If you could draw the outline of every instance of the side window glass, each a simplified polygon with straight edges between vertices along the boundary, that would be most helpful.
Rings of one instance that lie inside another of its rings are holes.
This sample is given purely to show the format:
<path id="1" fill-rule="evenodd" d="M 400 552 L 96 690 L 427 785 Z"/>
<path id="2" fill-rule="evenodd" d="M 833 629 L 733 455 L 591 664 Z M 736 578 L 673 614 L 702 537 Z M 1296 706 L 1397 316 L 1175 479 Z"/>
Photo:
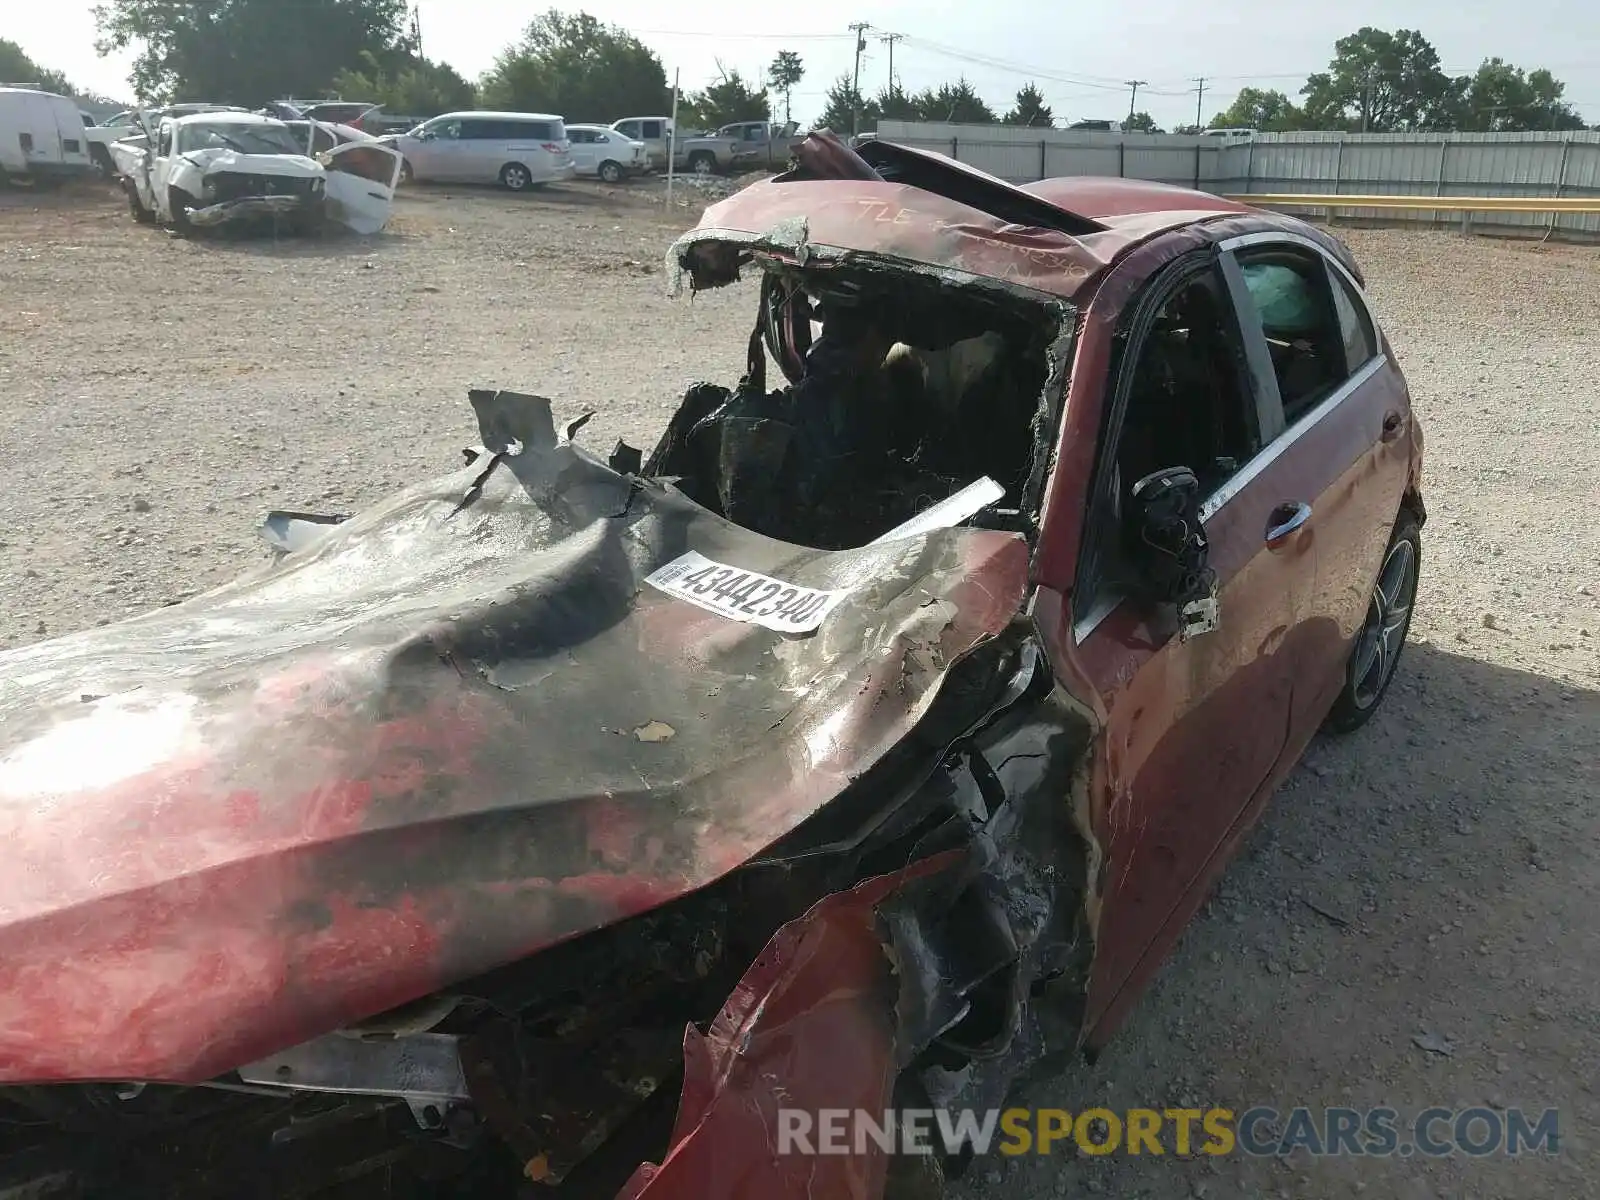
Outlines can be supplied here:
<path id="1" fill-rule="evenodd" d="M 313 125 L 313 150 L 316 155 L 333 149 L 339 144 L 339 140 L 330 132 L 320 127 Z"/>
<path id="2" fill-rule="evenodd" d="M 1343 338 L 1347 371 L 1353 373 L 1376 356 L 1378 351 L 1374 329 L 1364 303 L 1341 273 L 1330 266 L 1328 270 L 1333 299 Z"/>
<path id="3" fill-rule="evenodd" d="M 174 136 L 172 125 L 167 125 L 160 128 L 158 140 L 158 156 L 168 156 L 172 153 Z"/>
<path id="4" fill-rule="evenodd" d="M 643 138 L 647 140 L 655 140 L 663 137 L 663 126 L 661 121 L 647 121 L 642 123 Z"/>
<path id="5" fill-rule="evenodd" d="M 593 142 L 601 144 L 609 144 L 609 136 L 603 133 L 595 133 L 590 135 Z"/>
<path id="6" fill-rule="evenodd" d="M 1124 397 L 1120 422 L 1102 447 L 1085 556 L 1079 577 L 1086 582 L 1074 597 L 1075 619 L 1082 619 L 1099 601 L 1122 595 L 1132 572 L 1129 520 L 1133 485 L 1149 474 L 1174 467 L 1188 467 L 1199 478 L 1203 496 L 1212 495 L 1261 449 L 1253 390 L 1228 292 L 1215 269 L 1203 269 L 1185 278 L 1167 297 L 1140 341 L 1124 349 L 1107 397 Z"/>
<path id="7" fill-rule="evenodd" d="M 640 134 L 640 126 L 639 122 L 625 122 L 615 128 L 625 137 L 632 138 L 638 138 Z"/>
<path id="8" fill-rule="evenodd" d="M 1258 256 L 1240 258 L 1240 270 L 1250 295 L 1252 312 L 1241 314 L 1242 319 L 1255 325 L 1265 336 L 1281 398 L 1285 421 L 1290 426 L 1348 378 L 1344 337 L 1328 294 L 1326 271 L 1319 257 L 1269 250 Z"/>

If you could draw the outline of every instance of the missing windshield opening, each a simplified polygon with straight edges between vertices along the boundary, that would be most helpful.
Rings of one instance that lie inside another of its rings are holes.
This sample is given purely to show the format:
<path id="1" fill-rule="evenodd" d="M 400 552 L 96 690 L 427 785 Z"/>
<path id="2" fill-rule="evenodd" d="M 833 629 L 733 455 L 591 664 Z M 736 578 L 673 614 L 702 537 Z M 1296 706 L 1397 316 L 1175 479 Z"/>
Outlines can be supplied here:
<path id="1" fill-rule="evenodd" d="M 750 339 L 747 372 L 734 389 L 707 382 L 692 387 L 642 470 L 646 476 L 670 478 L 696 502 L 755 533 L 820 549 L 843 549 L 866 544 L 987 476 L 1005 493 L 966 524 L 1031 533 L 1060 386 L 1057 342 L 1064 330 L 1063 305 L 952 279 L 945 273 L 890 266 L 813 269 L 766 261 L 758 323 Z"/>

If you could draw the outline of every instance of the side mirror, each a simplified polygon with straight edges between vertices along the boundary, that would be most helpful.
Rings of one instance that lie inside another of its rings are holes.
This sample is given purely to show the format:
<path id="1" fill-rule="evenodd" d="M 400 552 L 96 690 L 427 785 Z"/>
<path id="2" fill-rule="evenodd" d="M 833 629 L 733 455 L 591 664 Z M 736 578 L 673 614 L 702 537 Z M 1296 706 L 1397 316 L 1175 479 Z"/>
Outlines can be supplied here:
<path id="1" fill-rule="evenodd" d="M 1200 516 L 1201 505 L 1199 481 L 1191 469 L 1175 466 L 1143 477 L 1132 486 L 1132 509 L 1128 520 L 1129 556 L 1135 571 L 1135 588 L 1140 598 L 1152 603 L 1173 606 L 1177 613 L 1181 641 L 1216 629 L 1219 620 L 1215 575 L 1208 563 L 1209 548 Z"/>

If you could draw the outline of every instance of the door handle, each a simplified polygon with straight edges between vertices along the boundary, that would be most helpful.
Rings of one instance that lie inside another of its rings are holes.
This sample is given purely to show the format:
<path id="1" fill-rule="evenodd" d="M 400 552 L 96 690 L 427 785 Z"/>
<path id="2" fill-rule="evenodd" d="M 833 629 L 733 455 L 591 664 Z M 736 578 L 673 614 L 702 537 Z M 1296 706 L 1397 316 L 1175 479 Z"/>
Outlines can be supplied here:
<path id="1" fill-rule="evenodd" d="M 1269 517 L 1265 537 L 1267 549 L 1276 550 L 1286 545 L 1294 533 L 1307 525 L 1312 517 L 1312 506 L 1303 502 L 1288 502 L 1275 507 Z"/>
<path id="2" fill-rule="evenodd" d="M 1381 436 L 1383 442 L 1391 442 L 1397 438 L 1405 426 L 1405 420 L 1399 412 L 1391 411 L 1384 417 Z"/>

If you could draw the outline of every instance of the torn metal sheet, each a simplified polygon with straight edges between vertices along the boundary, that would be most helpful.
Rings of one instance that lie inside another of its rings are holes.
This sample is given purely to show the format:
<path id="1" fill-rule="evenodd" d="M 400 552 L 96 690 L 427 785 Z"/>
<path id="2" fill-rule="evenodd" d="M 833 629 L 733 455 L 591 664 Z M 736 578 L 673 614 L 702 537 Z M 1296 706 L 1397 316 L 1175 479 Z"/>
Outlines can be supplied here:
<path id="1" fill-rule="evenodd" d="M 1005 488 L 992 478 L 984 477 L 925 510 L 917 516 L 879 536 L 870 544 L 879 544 L 922 535 L 937 529 L 954 528 L 1005 497 Z"/>
<path id="2" fill-rule="evenodd" d="M 503 393 L 475 393 L 483 444 L 501 456 L 470 507 L 459 505 L 481 473 L 476 466 L 408 489 L 339 525 L 273 568 L 138 619 L 0 653 L 0 824 L 13 868 L 0 881 L 0 1080 L 200 1080 L 680 897 L 727 874 L 812 817 L 902 740 L 931 704 L 952 664 L 1008 626 L 1027 594 L 1027 544 L 1014 534 L 963 530 L 842 552 L 809 551 L 742 531 L 656 484 L 619 476 L 572 444 L 558 445 L 547 402 Z M 641 585 L 654 570 L 690 551 L 818 589 L 847 592 L 818 634 L 777 653 L 784 635 L 708 612 Z M 664 718 L 677 732 L 664 742 L 617 735 Z M 536 688 L 497 685 L 513 668 L 545 669 Z"/>
<path id="3" fill-rule="evenodd" d="M 276 551 L 283 554 L 296 553 L 309 547 L 331 529 L 349 519 L 348 516 L 274 511 L 265 518 L 259 531 L 263 539 Z"/>
<path id="4" fill-rule="evenodd" d="M 291 215 L 302 207 L 303 201 L 297 196 L 273 196 L 248 197 L 190 210 L 188 216 L 191 223 L 201 228 L 212 228 L 232 221 L 254 219 L 262 217 Z"/>

